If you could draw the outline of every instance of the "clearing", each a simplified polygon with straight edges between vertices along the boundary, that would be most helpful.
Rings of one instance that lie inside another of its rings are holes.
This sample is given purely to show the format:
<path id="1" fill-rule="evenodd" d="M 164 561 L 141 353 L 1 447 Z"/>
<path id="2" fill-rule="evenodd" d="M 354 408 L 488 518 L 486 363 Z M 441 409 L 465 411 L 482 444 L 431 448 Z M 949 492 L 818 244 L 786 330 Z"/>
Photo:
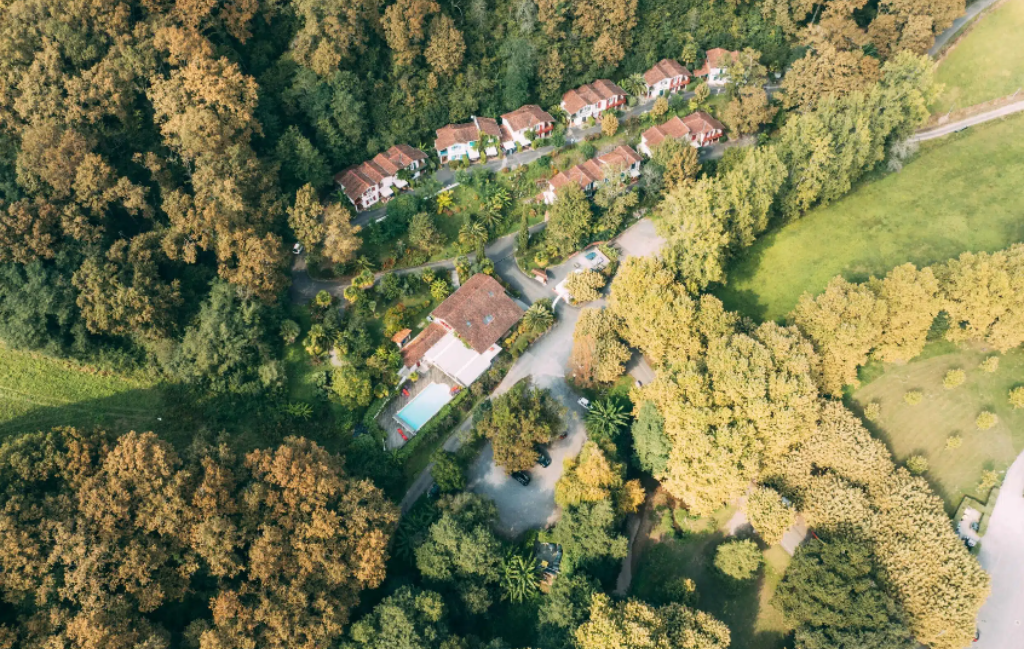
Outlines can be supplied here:
<path id="1" fill-rule="evenodd" d="M 681 517 L 675 523 L 664 492 L 658 491 L 648 503 L 644 520 L 636 538 L 638 558 L 629 594 L 654 604 L 678 600 L 671 590 L 684 579 L 692 579 L 696 586 L 696 608 L 709 613 L 726 623 L 732 634 L 731 646 L 749 649 L 781 649 L 790 630 L 781 612 L 769 603 L 790 561 L 789 555 L 779 546 L 772 546 L 764 550 L 765 564 L 756 578 L 747 582 L 734 582 L 718 573 L 713 564 L 716 547 L 727 538 L 728 523 L 736 512 L 736 507 L 726 507 L 709 517 L 696 519 Z M 686 512 L 678 508 L 677 514 Z"/>
<path id="2" fill-rule="evenodd" d="M 801 218 L 761 237 L 728 271 L 728 284 L 715 292 L 729 308 L 761 320 L 782 320 L 804 292 L 820 293 L 834 275 L 840 274 L 852 281 L 862 281 L 872 274 L 883 275 L 893 267 L 909 261 L 921 266 L 945 261 L 965 251 L 994 251 L 1024 240 L 1024 221 L 1021 217 L 1020 180 L 1024 175 L 1024 115 L 1018 115 L 924 144 L 920 154 L 900 172 L 862 183 L 844 198 L 828 206 L 813 210 Z"/>
<path id="3" fill-rule="evenodd" d="M 1021 35 L 1024 31 L 1024 0 L 1007 0 L 980 20 L 940 64 L 934 78 L 945 87 L 931 107 L 933 113 L 945 113 L 952 109 L 960 109 L 1010 95 L 1024 86 L 1024 49 L 1021 45 Z"/>
<path id="4" fill-rule="evenodd" d="M 12 350 L 0 345 L 0 438 L 13 434 L 43 430 L 59 425 L 74 426 L 111 426 L 142 430 L 154 430 L 163 402 L 163 394 L 152 381 L 128 377 L 63 360 L 58 360 L 34 353 Z"/>
<path id="5" fill-rule="evenodd" d="M 953 514 L 964 495 L 972 495 L 984 501 L 987 495 L 976 491 L 983 470 L 1004 471 L 1024 448 L 1024 410 L 1013 410 L 1007 399 L 1008 390 L 1024 383 L 1024 350 L 1017 348 L 1000 357 L 999 369 L 993 373 L 986 373 L 978 365 L 993 352 L 973 347 L 956 348 L 946 343 L 932 343 L 919 358 L 904 365 L 885 365 L 883 373 L 860 387 L 853 395 L 854 408 L 861 409 L 874 400 L 881 405 L 881 414 L 876 422 L 864 421 L 876 437 L 886 442 L 898 462 L 902 462 L 912 455 L 919 454 L 927 458 L 930 467 L 924 476 L 943 499 L 948 513 Z M 946 371 L 957 368 L 966 370 L 966 383 L 947 391 L 942 384 Z M 977 414 L 989 409 L 999 417 L 998 424 L 986 431 L 979 431 L 974 424 Z M 921 390 L 925 399 L 914 407 L 905 403 L 902 397 L 908 390 Z M 954 434 L 962 436 L 962 446 L 949 451 L 945 446 L 947 438 Z M 867 368 L 866 374 L 874 374 L 879 370 L 877 366 Z"/>

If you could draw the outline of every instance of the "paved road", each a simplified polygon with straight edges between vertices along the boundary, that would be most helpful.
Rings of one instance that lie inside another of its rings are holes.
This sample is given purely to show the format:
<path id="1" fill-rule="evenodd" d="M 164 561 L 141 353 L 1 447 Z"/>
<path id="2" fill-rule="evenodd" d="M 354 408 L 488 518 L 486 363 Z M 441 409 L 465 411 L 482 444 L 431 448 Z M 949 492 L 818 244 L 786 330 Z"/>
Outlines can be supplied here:
<path id="1" fill-rule="evenodd" d="M 992 590 L 978 617 L 979 641 L 971 646 L 980 649 L 1024 649 L 1024 453 L 1022 453 L 1008 470 L 992 513 L 988 528 L 982 540 L 978 559 L 982 566 L 992 577 Z"/>
<path id="2" fill-rule="evenodd" d="M 1024 111 L 1024 98 L 1022 100 L 993 109 L 989 111 L 953 122 L 947 123 L 940 126 L 920 131 L 910 138 L 913 141 L 925 141 L 941 137 L 966 128 Z"/>
<path id="3" fill-rule="evenodd" d="M 929 55 L 936 56 L 946 44 L 964 25 L 972 20 L 980 13 L 999 0 L 977 0 L 968 6 L 963 16 L 955 20 L 952 26 L 937 36 L 934 44 L 929 51 Z"/>

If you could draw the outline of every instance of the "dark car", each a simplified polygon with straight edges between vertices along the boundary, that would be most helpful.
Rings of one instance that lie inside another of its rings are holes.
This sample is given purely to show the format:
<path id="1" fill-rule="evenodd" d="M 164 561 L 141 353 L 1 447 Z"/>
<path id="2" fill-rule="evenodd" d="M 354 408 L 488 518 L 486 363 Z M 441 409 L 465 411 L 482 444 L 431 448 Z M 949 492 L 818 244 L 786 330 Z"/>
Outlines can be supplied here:
<path id="1" fill-rule="evenodd" d="M 529 475 L 527 473 L 520 471 L 516 471 L 511 474 L 511 477 L 524 486 L 528 486 L 531 480 Z"/>
<path id="2" fill-rule="evenodd" d="M 551 465 L 552 461 L 550 457 L 542 450 L 538 450 L 537 462 L 541 467 L 545 468 Z"/>

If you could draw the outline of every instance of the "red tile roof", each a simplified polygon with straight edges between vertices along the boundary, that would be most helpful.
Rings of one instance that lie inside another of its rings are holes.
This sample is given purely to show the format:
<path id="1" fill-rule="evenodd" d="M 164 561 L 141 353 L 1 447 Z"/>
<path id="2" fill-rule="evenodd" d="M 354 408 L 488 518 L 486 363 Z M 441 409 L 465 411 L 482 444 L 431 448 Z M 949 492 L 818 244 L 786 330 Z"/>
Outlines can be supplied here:
<path id="1" fill-rule="evenodd" d="M 574 114 L 580 111 L 585 106 L 596 104 L 603 100 L 608 100 L 618 96 L 625 96 L 626 92 L 608 79 L 600 79 L 590 84 L 586 84 L 576 89 L 570 90 L 563 95 L 563 101 L 565 109 L 569 114 Z"/>
<path id="2" fill-rule="evenodd" d="M 358 201 L 367 190 L 375 185 L 375 181 L 368 177 L 361 169 L 362 165 L 360 165 L 346 169 L 335 176 L 336 183 L 340 184 L 347 197 L 354 202 Z"/>
<path id="3" fill-rule="evenodd" d="M 559 172 L 549 181 L 550 187 L 556 191 L 570 182 L 576 182 L 584 189 L 592 183 L 600 182 L 605 179 L 605 168 L 612 166 L 628 167 L 643 159 L 630 146 L 621 145 L 612 151 L 574 166 L 563 172 Z"/>
<path id="4" fill-rule="evenodd" d="M 507 296 L 502 286 L 494 278 L 482 273 L 478 273 L 472 277 L 435 309 L 432 314 L 434 318 L 442 320 L 454 329 L 456 333 L 476 351 L 482 353 L 495 343 L 522 317 L 523 311 L 512 299 Z"/>
<path id="5" fill-rule="evenodd" d="M 679 139 L 690 135 L 690 129 L 680 117 L 676 116 L 664 123 L 650 128 L 645 131 L 642 136 L 643 140 L 649 148 L 653 148 L 660 144 L 666 138 Z"/>
<path id="6" fill-rule="evenodd" d="M 670 59 L 662 59 L 644 74 L 644 79 L 648 86 L 652 86 L 661 81 L 681 76 L 687 77 L 691 76 L 689 70 L 674 60 Z"/>
<path id="7" fill-rule="evenodd" d="M 368 189 L 374 185 L 381 183 L 386 177 L 395 176 L 399 170 L 407 167 L 417 160 L 426 160 L 427 156 L 422 152 L 408 145 L 403 144 L 394 146 L 370 160 L 345 170 L 335 176 L 335 182 L 341 185 L 345 193 L 351 200 L 356 201 Z"/>
<path id="8" fill-rule="evenodd" d="M 728 66 L 732 62 L 728 60 L 740 53 L 722 48 L 714 48 L 706 52 L 706 59 L 701 68 L 694 72 L 694 76 L 707 76 L 712 68 L 716 68 L 720 69 Z"/>
<path id="9" fill-rule="evenodd" d="M 482 117 L 475 117 L 474 120 L 477 125 L 479 132 L 499 139 L 501 138 L 501 131 L 496 120 L 492 118 Z"/>
<path id="10" fill-rule="evenodd" d="M 399 331 L 392 336 L 391 340 L 398 345 L 401 345 L 404 340 L 411 334 L 411 329 L 406 328 Z"/>
<path id="11" fill-rule="evenodd" d="M 502 115 L 503 124 L 509 127 L 513 132 L 536 127 L 537 125 L 554 122 L 554 118 L 548 113 L 536 105 L 525 105 L 514 111 Z"/>
<path id="12" fill-rule="evenodd" d="M 685 126 L 694 134 L 701 134 L 716 130 L 724 132 L 725 126 L 706 112 L 702 111 L 698 111 L 689 115 L 682 120 Z"/>
<path id="13" fill-rule="evenodd" d="M 426 352 L 444 337 L 449 332 L 444 326 L 438 323 L 431 323 L 401 350 L 404 367 L 412 367 L 422 359 Z"/>

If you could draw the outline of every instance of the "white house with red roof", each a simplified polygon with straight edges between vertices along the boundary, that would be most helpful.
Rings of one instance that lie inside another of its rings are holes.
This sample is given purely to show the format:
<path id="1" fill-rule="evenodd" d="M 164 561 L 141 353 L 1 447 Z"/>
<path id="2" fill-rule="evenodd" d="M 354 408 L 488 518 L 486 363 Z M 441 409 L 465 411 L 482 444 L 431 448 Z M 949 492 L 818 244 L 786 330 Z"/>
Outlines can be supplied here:
<path id="1" fill-rule="evenodd" d="M 393 197 L 396 191 L 406 187 L 409 183 L 398 176 L 402 170 L 409 172 L 409 178 L 416 179 L 427 162 L 426 154 L 408 145 L 400 144 L 393 147 L 369 160 L 340 172 L 334 179 L 358 212 L 362 211 L 381 201 L 386 201 Z"/>
<path id="2" fill-rule="evenodd" d="M 626 92 L 608 79 L 600 79 L 591 83 L 569 91 L 564 94 L 560 106 L 569 116 L 569 123 L 576 126 L 581 124 L 591 117 L 597 118 L 604 111 L 617 108 L 626 104 Z"/>
<path id="3" fill-rule="evenodd" d="M 714 48 L 706 52 L 706 59 L 702 67 L 694 72 L 694 76 L 707 77 L 707 83 L 712 86 L 724 86 L 728 81 L 726 70 L 733 63 L 739 52 L 727 50 L 723 48 Z"/>
<path id="4" fill-rule="evenodd" d="M 639 176 L 642 160 L 641 156 L 629 146 L 621 145 L 607 153 L 596 157 L 557 174 L 550 179 L 547 187 L 542 193 L 543 201 L 547 204 L 553 204 L 557 199 L 557 191 L 567 184 L 576 183 L 589 195 L 616 173 L 629 182 Z"/>
<path id="5" fill-rule="evenodd" d="M 507 151 L 531 146 L 533 139 L 539 139 L 549 136 L 553 129 L 555 120 L 550 114 L 536 105 L 526 105 L 514 111 L 502 115 L 502 146 Z"/>
<path id="6" fill-rule="evenodd" d="M 451 124 L 436 130 L 435 149 L 442 164 L 456 160 L 467 159 L 474 162 L 479 159 L 482 152 L 491 158 L 498 155 L 502 137 L 502 132 L 495 119 L 483 117 L 473 117 L 471 122 L 460 124 Z M 486 137 L 488 143 L 482 147 L 478 144 Z"/>
<path id="7" fill-rule="evenodd" d="M 662 59 L 643 75 L 646 86 L 646 97 L 651 98 L 675 93 L 685 88 L 692 76 L 689 70 L 673 59 Z"/>
<path id="8" fill-rule="evenodd" d="M 725 128 L 723 124 L 704 111 L 697 111 L 684 118 L 674 117 L 662 124 L 654 126 L 646 130 L 641 136 L 641 141 L 638 147 L 638 151 L 647 157 L 651 157 L 653 150 L 667 139 L 678 139 L 686 141 L 695 147 L 705 146 L 714 143 L 723 136 Z"/>

